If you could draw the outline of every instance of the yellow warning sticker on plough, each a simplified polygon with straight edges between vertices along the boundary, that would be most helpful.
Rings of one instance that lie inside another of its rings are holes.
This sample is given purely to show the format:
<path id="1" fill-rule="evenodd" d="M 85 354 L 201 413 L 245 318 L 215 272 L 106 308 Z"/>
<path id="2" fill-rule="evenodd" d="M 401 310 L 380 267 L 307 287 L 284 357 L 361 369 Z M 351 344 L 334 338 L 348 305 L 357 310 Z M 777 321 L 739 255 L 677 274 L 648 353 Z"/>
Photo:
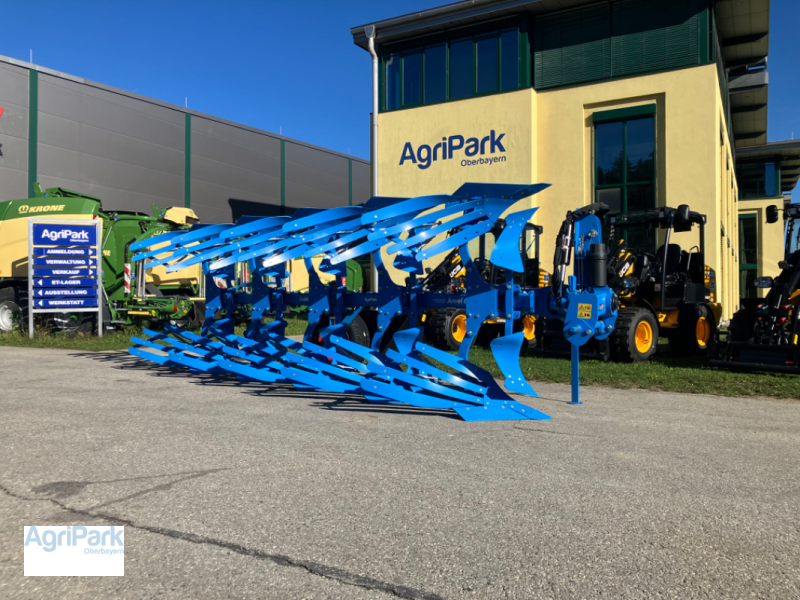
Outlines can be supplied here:
<path id="1" fill-rule="evenodd" d="M 592 304 L 580 303 L 578 305 L 578 318 L 583 319 L 592 319 Z"/>

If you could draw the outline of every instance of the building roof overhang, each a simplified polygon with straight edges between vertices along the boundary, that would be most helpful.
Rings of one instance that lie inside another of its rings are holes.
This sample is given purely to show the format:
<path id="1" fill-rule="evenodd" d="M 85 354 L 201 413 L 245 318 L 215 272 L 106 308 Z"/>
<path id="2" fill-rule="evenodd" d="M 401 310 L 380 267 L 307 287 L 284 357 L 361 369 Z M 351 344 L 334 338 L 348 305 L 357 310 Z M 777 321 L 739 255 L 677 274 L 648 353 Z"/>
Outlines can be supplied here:
<path id="1" fill-rule="evenodd" d="M 800 177 L 800 140 L 785 140 L 756 145 L 751 145 L 737 150 L 737 159 L 773 158 L 780 163 L 781 171 L 781 192 L 790 192 L 797 184 Z"/>
<path id="2" fill-rule="evenodd" d="M 381 44 L 416 37 L 517 14 L 529 14 L 533 15 L 546 13 L 598 2 L 596 0 L 462 0 L 457 2 L 362 25 L 351 28 L 354 43 L 364 49 L 368 49 L 368 40 L 365 30 L 366 25 L 376 25 L 376 43 Z"/>
<path id="3" fill-rule="evenodd" d="M 769 41 L 770 0 L 717 0 L 715 7 L 716 24 L 723 66 L 730 71 L 729 87 L 733 138 L 737 151 L 742 148 L 767 144 L 768 76 L 766 72 Z"/>

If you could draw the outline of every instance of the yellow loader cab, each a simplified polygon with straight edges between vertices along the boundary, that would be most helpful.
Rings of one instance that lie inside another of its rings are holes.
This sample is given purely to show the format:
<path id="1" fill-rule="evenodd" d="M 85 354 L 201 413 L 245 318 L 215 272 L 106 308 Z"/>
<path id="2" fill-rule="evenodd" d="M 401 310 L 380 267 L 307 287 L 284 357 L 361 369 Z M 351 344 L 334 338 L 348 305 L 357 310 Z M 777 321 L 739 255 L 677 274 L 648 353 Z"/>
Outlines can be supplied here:
<path id="1" fill-rule="evenodd" d="M 608 231 L 609 247 L 615 248 L 608 261 L 609 285 L 619 296 L 621 305 L 615 329 L 609 339 L 612 360 L 638 362 L 648 360 L 656 351 L 659 337 L 667 337 L 672 350 L 685 356 L 708 352 L 712 347 L 722 313 L 722 306 L 716 302 L 716 282 L 714 270 L 705 264 L 705 232 L 706 216 L 692 211 L 687 204 L 676 209 L 667 207 L 644 211 L 612 214 L 606 216 L 605 220 Z"/>

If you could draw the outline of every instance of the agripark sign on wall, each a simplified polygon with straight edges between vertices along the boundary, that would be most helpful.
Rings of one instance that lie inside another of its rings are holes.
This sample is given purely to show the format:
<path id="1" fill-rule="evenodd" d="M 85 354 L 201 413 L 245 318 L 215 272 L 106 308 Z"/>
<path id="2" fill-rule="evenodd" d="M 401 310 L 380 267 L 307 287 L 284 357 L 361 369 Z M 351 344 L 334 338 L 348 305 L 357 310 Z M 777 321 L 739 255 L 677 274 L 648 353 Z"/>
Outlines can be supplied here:
<path id="1" fill-rule="evenodd" d="M 427 144 L 421 144 L 415 149 L 411 142 L 405 142 L 400 158 L 399 165 L 403 165 L 407 162 L 415 164 L 419 169 L 428 169 L 435 161 L 456 160 L 463 167 L 481 165 L 490 165 L 506 161 L 506 149 L 503 144 L 504 133 L 497 133 L 493 128 L 488 136 L 480 137 L 467 137 L 460 135 L 443 136 L 440 142 L 431 145 Z"/>
<path id="2" fill-rule="evenodd" d="M 535 109 L 532 89 L 383 113 L 379 114 L 378 156 L 379 196 L 410 197 L 432 194 L 451 194 L 466 182 L 506 183 L 535 181 L 536 147 L 533 124 Z"/>

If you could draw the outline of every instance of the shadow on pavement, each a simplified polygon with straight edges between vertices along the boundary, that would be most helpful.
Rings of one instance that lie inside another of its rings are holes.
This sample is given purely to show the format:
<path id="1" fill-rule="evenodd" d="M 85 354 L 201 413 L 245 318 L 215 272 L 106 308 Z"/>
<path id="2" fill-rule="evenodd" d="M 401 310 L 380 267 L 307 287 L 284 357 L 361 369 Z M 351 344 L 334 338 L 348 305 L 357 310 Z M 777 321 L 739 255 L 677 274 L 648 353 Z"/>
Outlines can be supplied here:
<path id="1" fill-rule="evenodd" d="M 69 356 L 80 358 L 87 358 L 100 362 L 107 363 L 115 369 L 129 371 L 145 371 L 152 377 L 182 378 L 196 385 L 218 387 L 235 387 L 252 396 L 263 397 L 278 395 L 282 397 L 311 401 L 310 406 L 324 410 L 367 413 L 436 416 L 460 420 L 455 413 L 447 410 L 427 409 L 403 405 L 370 403 L 361 395 L 336 393 L 296 388 L 290 384 L 274 384 L 255 381 L 243 380 L 232 374 L 214 374 L 194 372 L 185 368 L 164 366 L 144 360 L 121 351 L 108 351 L 104 352 L 73 352 Z"/>

